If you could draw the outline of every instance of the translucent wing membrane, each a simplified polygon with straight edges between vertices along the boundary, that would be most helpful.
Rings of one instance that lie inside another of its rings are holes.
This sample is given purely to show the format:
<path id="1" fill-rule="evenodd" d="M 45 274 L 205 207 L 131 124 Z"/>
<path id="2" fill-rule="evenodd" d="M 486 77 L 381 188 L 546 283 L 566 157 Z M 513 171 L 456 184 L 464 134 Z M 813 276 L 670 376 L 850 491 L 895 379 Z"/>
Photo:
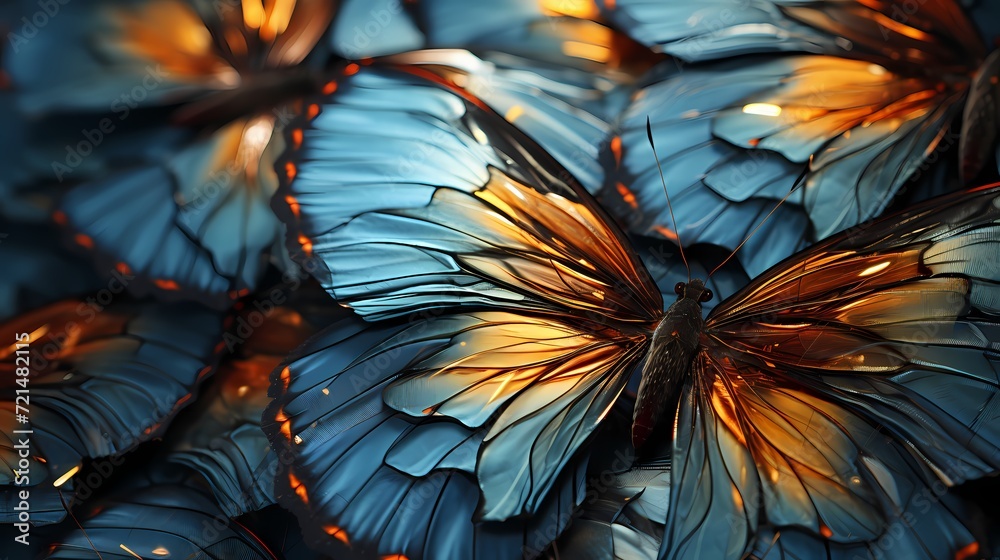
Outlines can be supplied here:
<path id="1" fill-rule="evenodd" d="M 952 485 L 1000 470 L 1000 435 L 995 428 L 1000 414 L 996 285 L 1000 279 L 991 261 L 997 245 L 998 188 L 991 187 L 935 199 L 856 231 L 837 236 L 771 269 L 710 313 L 691 385 L 679 411 L 675 449 L 672 503 L 690 504 L 688 514 L 676 516 L 668 526 L 663 550 L 667 557 L 682 557 L 721 543 L 703 536 L 709 517 L 696 514 L 717 509 L 751 530 L 757 524 L 800 527 L 838 542 L 873 540 L 885 530 L 890 515 L 905 508 L 909 498 L 899 493 L 902 474 L 916 470 L 927 480 Z M 732 558 L 750 532 L 734 534 L 724 551 Z M 883 434 L 903 444 L 904 454 L 887 449 Z M 714 477 L 707 488 L 685 469 Z M 909 456 L 917 466 L 901 463 Z"/>
<path id="2" fill-rule="evenodd" d="M 969 57 L 982 56 L 983 48 L 976 31 L 955 1 L 925 2 L 917 7 L 902 0 L 871 2 L 860 0 L 711 0 L 704 2 L 637 0 L 616 0 L 605 4 L 605 14 L 609 19 L 641 42 L 688 61 L 701 61 L 750 53 L 792 51 L 821 53 L 924 65 L 930 63 L 950 67 L 960 67 L 967 63 Z"/>
<path id="3" fill-rule="evenodd" d="M 141 295 L 151 291 L 166 299 L 195 299 L 220 308 L 254 288 L 268 261 L 267 254 L 278 245 L 280 225 L 267 206 L 277 184 L 270 150 L 265 154 L 275 123 L 270 117 L 235 121 L 205 140 L 181 148 L 162 164 L 146 165 L 77 187 L 65 195 L 55 219 L 71 228 L 74 243 L 95 252 L 100 269 L 117 270 L 136 276 L 128 288 Z"/>
<path id="4" fill-rule="evenodd" d="M 16 429 L 32 429 L 31 441 L 32 463 L 30 481 L 39 506 L 52 507 L 57 489 L 71 490 L 70 478 L 80 469 L 81 459 L 118 455 L 160 434 L 180 409 L 190 401 L 199 380 L 211 372 L 221 333 L 221 318 L 197 306 L 163 306 L 136 304 L 117 304 L 104 308 L 93 299 L 52 304 L 4 324 L 2 330 L 10 344 L 2 349 L 5 399 L 1 421 L 5 427 L 6 440 L 0 448 L 6 472 L 0 473 L 6 485 L 14 484 L 18 453 Z M 55 512 L 51 521 L 62 518 L 61 506 Z M 16 375 L 18 368 L 27 368 L 29 375 Z M 16 390 L 28 388 L 27 398 Z M 31 421 L 26 424 L 18 421 L 22 416 Z M 28 345 L 26 350 L 15 341 Z"/>
<path id="5" fill-rule="evenodd" d="M 611 73 L 591 72 L 494 52 L 481 58 L 462 50 L 427 50 L 391 57 L 392 61 L 416 65 L 429 70 L 473 94 L 538 143 L 590 192 L 595 193 L 603 183 L 605 171 L 599 158 L 600 150 L 612 133 L 610 122 L 622 109 L 627 99 L 627 85 L 621 77 Z"/>
<path id="6" fill-rule="evenodd" d="M 582 472 L 587 454 L 575 453 L 613 403 L 640 353 L 634 340 L 582 334 L 557 320 L 495 312 L 473 314 L 449 315 L 401 326 L 368 327 L 357 319 L 338 324 L 316 337 L 272 378 L 275 400 L 265 413 L 265 429 L 278 451 L 295 457 L 288 472 L 280 474 L 276 483 L 283 504 L 292 509 L 329 553 L 367 558 L 401 553 L 409 558 L 504 558 L 541 551 L 564 528 L 574 506 L 582 499 Z M 624 357 L 608 366 L 601 354 L 615 346 Z M 414 409 L 414 416 L 396 411 Z"/>
<path id="7" fill-rule="evenodd" d="M 706 242 L 734 249 L 801 177 L 799 189 L 742 249 L 739 259 L 753 275 L 814 240 L 873 217 L 881 211 L 942 138 L 965 93 L 959 89 L 938 88 L 937 80 L 896 74 L 877 64 L 830 57 L 796 56 L 774 60 L 746 59 L 714 63 L 674 73 L 640 91 L 623 117 L 620 136 L 611 143 L 618 173 L 606 184 L 604 196 L 635 232 L 673 236 L 678 233 L 685 244 Z M 651 120 L 663 169 L 677 216 L 679 233 L 672 232 L 655 162 L 644 133 L 647 115 Z"/>
<path id="8" fill-rule="evenodd" d="M 324 0 L 278 0 L 246 5 L 236 3 L 222 7 L 197 0 L 138 0 L 123 2 L 104 0 L 83 6 L 61 5 L 59 12 L 63 17 L 54 17 L 30 40 L 22 39 L 17 56 L 10 59 L 11 76 L 27 94 L 20 101 L 31 112 L 87 109 L 105 111 L 110 107 L 119 116 L 139 106 L 163 105 L 190 100 L 206 93 L 258 87 L 267 81 L 267 75 L 298 64 L 309 54 L 326 31 L 335 6 Z M 52 73 L 36 72 L 40 64 L 58 64 Z"/>
<path id="9" fill-rule="evenodd" d="M 305 140 L 288 165 L 295 178 L 276 199 L 276 207 L 292 228 L 290 249 L 304 259 L 332 295 L 368 318 L 377 319 L 446 306 L 467 305 L 566 311 L 585 316 L 592 313 L 622 322 L 647 323 L 658 315 L 661 305 L 659 293 L 621 235 L 577 182 L 525 136 L 471 98 L 463 97 L 433 82 L 398 70 L 366 68 L 345 81 L 304 134 Z"/>
<path id="10" fill-rule="evenodd" d="M 310 283 L 274 288 L 268 292 L 268 302 L 243 307 L 241 302 L 236 305 L 240 310 L 231 333 L 226 333 L 225 342 L 231 355 L 225 359 L 197 402 L 178 419 L 164 441 L 166 461 L 190 467 L 208 482 L 221 508 L 233 517 L 261 509 L 276 502 L 273 486 L 275 475 L 285 467 L 272 450 L 261 427 L 261 415 L 270 401 L 268 397 L 269 376 L 285 357 L 319 329 L 349 314 L 337 305 L 316 285 Z M 284 306 L 272 307 L 272 302 L 283 301 Z"/>
<path id="11" fill-rule="evenodd" d="M 177 484 L 154 484 L 149 486 L 129 489 L 98 501 L 80 513 L 81 528 L 68 532 L 49 546 L 46 558 L 71 559 L 89 559 L 97 557 L 106 559 L 131 560 L 137 558 L 202 558 L 212 560 L 273 560 L 277 558 L 256 536 L 237 522 L 231 522 L 211 498 L 188 486 Z"/>

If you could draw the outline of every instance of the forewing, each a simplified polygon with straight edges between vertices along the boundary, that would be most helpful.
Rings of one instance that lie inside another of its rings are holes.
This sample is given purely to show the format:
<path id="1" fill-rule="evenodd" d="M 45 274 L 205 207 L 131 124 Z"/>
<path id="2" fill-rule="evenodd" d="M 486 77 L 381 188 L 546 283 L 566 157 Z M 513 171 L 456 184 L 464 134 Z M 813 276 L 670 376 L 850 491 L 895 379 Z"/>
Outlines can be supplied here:
<path id="1" fill-rule="evenodd" d="M 895 73 L 877 64 L 827 56 L 786 56 L 775 59 L 754 58 L 719 62 L 672 72 L 639 91 L 622 118 L 620 136 L 610 144 L 616 170 L 602 197 L 634 232 L 680 238 L 684 244 L 711 243 L 733 250 L 793 188 L 797 189 L 741 250 L 738 258 L 753 276 L 815 240 L 868 219 L 881 212 L 942 139 L 954 115 L 961 109 L 962 91 L 938 88 L 937 81 Z M 644 130 L 648 116 L 678 224 L 675 232 L 669 217 L 657 167 Z"/>
<path id="2" fill-rule="evenodd" d="M 641 42 L 687 61 L 702 61 L 751 53 L 792 51 L 809 52 L 919 64 L 935 63 L 950 66 L 960 66 L 983 51 L 977 32 L 955 1 L 927 2 L 917 5 L 901 0 L 870 2 L 859 0 L 711 0 L 700 2 L 640 0 L 618 0 L 606 3 L 605 15 L 613 22 Z"/>
<path id="3" fill-rule="evenodd" d="M 305 117 L 315 116 L 304 130 L 293 126 L 291 137 L 293 149 L 275 207 L 289 226 L 289 247 L 334 297 L 370 320 L 393 317 L 440 307 L 469 306 L 544 310 L 587 316 L 591 314 L 629 323 L 648 323 L 660 314 L 661 300 L 655 286 L 622 235 L 580 185 L 540 148 L 475 98 L 448 87 L 428 71 L 352 66 L 345 70 L 351 76 L 337 82 L 336 93 L 322 106 L 308 104 Z"/>
<path id="4" fill-rule="evenodd" d="M 281 227 L 268 206 L 277 184 L 271 155 L 278 145 L 268 147 L 275 124 L 273 118 L 266 116 L 232 122 L 207 138 L 179 148 L 162 163 L 147 164 L 81 185 L 68 192 L 55 215 L 56 221 L 68 227 L 74 244 L 93 253 L 99 267 L 106 271 L 117 270 L 130 277 L 129 289 L 140 296 L 150 292 L 165 300 L 194 300 L 222 309 L 255 287 L 267 264 L 269 253 L 279 245 Z"/>

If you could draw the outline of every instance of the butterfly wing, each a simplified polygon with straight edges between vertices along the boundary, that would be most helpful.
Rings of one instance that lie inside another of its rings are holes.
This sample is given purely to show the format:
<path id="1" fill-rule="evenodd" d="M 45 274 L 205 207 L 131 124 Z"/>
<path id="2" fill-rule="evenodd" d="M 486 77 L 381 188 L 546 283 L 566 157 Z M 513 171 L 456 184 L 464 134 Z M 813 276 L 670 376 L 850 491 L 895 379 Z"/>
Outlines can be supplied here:
<path id="1" fill-rule="evenodd" d="M 38 522 L 60 520 L 65 513 L 56 493 L 72 489 L 71 477 L 79 470 L 82 458 L 117 456 L 158 435 L 191 398 L 199 381 L 212 370 L 222 327 L 221 317 L 196 306 L 172 306 L 120 303 L 104 307 L 96 302 L 112 295 L 109 288 L 86 301 L 62 301 L 9 320 L 1 329 L 7 343 L 3 348 L 4 399 L 0 421 L 5 426 L 4 441 L 0 448 L 5 468 L 1 478 L 6 485 L 14 485 L 18 453 L 16 429 L 25 429 L 18 415 L 25 415 L 30 422 L 32 462 L 31 466 L 32 506 L 53 508 L 44 516 L 32 517 Z M 28 344 L 25 355 L 18 355 L 17 343 Z M 15 392 L 27 388 L 30 392 L 26 397 Z M 28 376 L 15 375 L 28 367 Z"/>
<path id="2" fill-rule="evenodd" d="M 282 499 L 332 550 L 346 542 L 368 554 L 405 554 L 411 558 L 504 556 L 525 545 L 539 551 L 565 527 L 568 511 L 579 502 L 579 469 L 587 463 L 581 449 L 620 393 L 644 351 L 646 331 L 661 311 L 660 293 L 616 229 L 573 178 L 527 138 L 475 98 L 450 89 L 434 73 L 374 67 L 352 68 L 329 103 L 306 112 L 318 115 L 301 134 L 303 140 L 289 161 L 295 176 L 275 198 L 303 266 L 318 276 L 326 291 L 376 325 L 350 324 L 325 332 L 274 377 L 274 402 L 265 414 L 265 427 L 274 446 L 294 456 L 290 473 L 278 477 L 275 487 L 287 490 Z M 462 506 L 449 508 L 405 507 L 417 490 Z M 524 532 L 548 526 L 552 507 L 558 520 L 539 534 Z M 522 525 L 516 518 L 533 516 L 540 525 Z"/>
<path id="3" fill-rule="evenodd" d="M 949 486 L 1000 470 L 1000 434 L 996 427 L 1000 407 L 998 371 L 997 282 L 1000 276 L 992 258 L 998 243 L 998 188 L 992 187 L 933 199 L 906 212 L 874 222 L 868 228 L 839 235 L 778 265 L 715 309 L 708 319 L 702 346 L 678 418 L 672 503 L 691 503 L 691 510 L 724 502 L 719 511 L 749 528 L 764 519 L 775 526 L 796 526 L 839 542 L 875 539 L 884 529 L 888 512 L 905 506 L 896 490 L 903 467 L 889 461 L 895 455 L 883 450 L 882 433 L 897 439 L 924 470 Z M 696 543 L 717 545 L 699 532 L 699 516 L 677 515 L 668 527 L 663 550 L 667 557 L 684 557 Z M 708 489 L 685 471 L 692 466 L 703 476 L 705 468 L 722 475 Z M 734 451 L 712 456 L 718 446 L 694 435 L 700 429 Z M 728 552 L 733 555 L 748 533 L 732 539 Z M 700 492 L 703 496 L 690 502 L 676 500 Z"/>
<path id="4" fill-rule="evenodd" d="M 181 146 L 163 162 L 148 164 L 76 187 L 65 195 L 55 216 L 56 221 L 67 226 L 76 245 L 93 252 L 99 269 L 122 271 L 133 278 L 128 288 L 140 296 L 150 292 L 169 300 L 196 300 L 219 309 L 231 304 L 234 299 L 255 287 L 268 262 L 268 254 L 278 246 L 280 225 L 268 206 L 276 186 L 272 152 L 278 149 L 276 144 L 269 144 L 275 121 L 267 117 L 234 121 L 205 139 Z"/>
<path id="5" fill-rule="evenodd" d="M 543 549 L 563 528 L 583 496 L 583 474 L 587 454 L 574 453 L 572 440 L 585 436 L 627 376 L 545 377 L 542 373 L 531 382 L 527 369 L 553 367 L 555 347 L 573 342 L 543 337 L 527 339 L 518 328 L 547 328 L 510 314 L 445 315 L 435 320 L 389 326 L 368 326 L 356 319 L 335 325 L 306 344 L 273 378 L 275 400 L 265 413 L 265 429 L 280 456 L 293 456 L 287 471 L 279 472 L 275 485 L 282 503 L 297 513 L 307 532 L 330 554 L 365 558 L 401 554 L 409 558 L 505 558 Z M 430 376 L 465 378 L 474 383 L 438 406 L 444 413 L 458 416 L 465 405 L 461 424 L 440 414 L 433 416 L 403 414 L 384 402 L 422 396 L 419 385 L 434 389 Z M 485 423 L 475 406 L 495 395 L 498 401 L 486 406 L 501 411 L 497 422 Z M 557 390 L 566 390 L 567 402 L 542 405 Z M 543 357 L 532 350 L 547 343 L 553 346 Z M 537 405 L 527 417 L 521 414 L 532 399 Z M 524 374 L 510 366 L 524 362 Z"/>
<path id="6" fill-rule="evenodd" d="M 869 219 L 882 211 L 929 153 L 946 138 L 947 126 L 960 109 L 964 93 L 960 88 L 938 90 L 936 80 L 896 73 L 876 64 L 826 56 L 786 56 L 776 59 L 744 59 L 711 63 L 674 72 L 639 91 L 622 119 L 620 136 L 611 142 L 617 170 L 602 195 L 634 232 L 672 237 L 679 233 L 684 244 L 711 243 L 733 250 L 801 179 L 801 185 L 740 251 L 739 259 L 753 276 L 810 242 Z M 656 146 L 678 221 L 677 232 L 673 232 L 653 155 L 646 137 L 646 118 L 650 118 Z"/>
<path id="7" fill-rule="evenodd" d="M 288 304 L 274 308 L 247 306 L 237 316 L 235 334 L 226 339 L 232 356 L 224 360 L 196 403 L 179 417 L 164 442 L 166 461 L 186 466 L 198 473 L 208 482 L 220 507 L 233 517 L 261 509 L 276 502 L 273 487 L 276 472 L 284 468 L 271 448 L 261 427 L 261 415 L 270 401 L 268 397 L 269 375 L 284 358 L 320 328 L 347 314 L 346 310 L 336 305 L 316 286 L 299 286 L 292 284 L 283 289 L 279 287 L 267 292 L 268 302 L 282 301 Z"/>
<path id="8" fill-rule="evenodd" d="M 977 32 L 956 2 L 950 0 L 917 5 L 901 0 L 870 2 L 858 0 L 710 0 L 706 2 L 631 0 L 617 1 L 606 4 L 605 16 L 641 42 L 686 61 L 702 61 L 752 53 L 789 51 L 823 53 L 840 56 L 880 59 L 884 61 L 902 60 L 918 65 L 933 59 L 945 65 L 963 66 L 969 58 L 985 54 Z"/>
<path id="9" fill-rule="evenodd" d="M 419 311 L 463 305 L 595 314 L 626 323 L 646 324 L 659 314 L 661 296 L 620 232 L 574 179 L 536 145 L 473 97 L 464 97 L 428 79 L 395 69 L 366 68 L 340 84 L 333 104 L 326 105 L 310 123 L 301 148 L 291 152 L 283 189 L 275 199 L 276 210 L 291 228 L 289 249 L 335 298 L 371 320 L 404 315 Z M 304 132 L 293 126 L 292 143 Z M 392 122 L 392 127 L 370 125 L 376 122 Z"/>
<path id="10" fill-rule="evenodd" d="M 449 49 L 420 51 L 392 57 L 392 61 L 428 69 L 451 83 L 459 84 L 533 139 L 590 192 L 595 194 L 605 181 L 605 171 L 600 158 L 600 151 L 612 133 L 611 122 L 623 108 L 631 82 L 629 77 L 609 69 L 603 72 L 583 70 L 563 65 L 500 53 L 477 56 L 467 51 Z"/>
<path id="11" fill-rule="evenodd" d="M 69 559 L 100 558 L 125 560 L 156 557 L 249 560 L 273 560 L 277 558 L 259 538 L 238 522 L 230 521 L 212 499 L 189 485 L 156 483 L 150 485 L 124 489 L 87 506 L 79 515 L 79 526 L 56 538 L 47 549 L 47 558 Z"/>

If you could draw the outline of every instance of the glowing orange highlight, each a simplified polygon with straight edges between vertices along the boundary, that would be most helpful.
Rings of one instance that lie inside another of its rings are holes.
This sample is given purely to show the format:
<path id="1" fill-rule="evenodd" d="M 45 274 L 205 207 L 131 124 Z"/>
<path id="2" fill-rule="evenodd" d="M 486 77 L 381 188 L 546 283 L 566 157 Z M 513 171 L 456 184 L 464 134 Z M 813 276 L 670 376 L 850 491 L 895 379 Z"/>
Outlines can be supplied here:
<path id="1" fill-rule="evenodd" d="M 307 489 L 301 483 L 294 474 L 289 473 L 289 481 L 290 485 L 294 490 L 295 492 L 303 502 L 304 504 L 308 504 L 308 500 Z"/>
<path id="2" fill-rule="evenodd" d="M 632 191 L 622 183 L 618 182 L 616 186 L 617 191 L 624 201 L 634 210 L 638 209 L 638 206 L 636 197 Z"/>
<path id="3" fill-rule="evenodd" d="M 63 211 L 55 211 L 52 216 L 54 222 L 60 225 L 66 225 L 67 221 L 68 221 L 66 215 Z"/>
<path id="4" fill-rule="evenodd" d="M 157 279 L 153 281 L 157 287 L 164 290 L 175 291 L 180 290 L 180 287 L 176 281 L 168 279 Z"/>
<path id="5" fill-rule="evenodd" d="M 319 106 L 316 104 L 310 104 L 307 109 L 307 118 L 314 119 L 319 113 Z"/>
<path id="6" fill-rule="evenodd" d="M 974 541 L 973 542 L 955 552 L 955 560 L 967 560 L 976 557 L 979 553 L 979 546 L 978 542 Z"/>
<path id="7" fill-rule="evenodd" d="M 340 541 L 345 545 L 350 546 L 349 538 L 346 532 L 341 528 L 334 525 L 324 526 L 324 531 L 329 535 L 335 538 Z"/>
<path id="8" fill-rule="evenodd" d="M 819 530 L 821 535 L 825 538 L 831 538 L 833 534 L 831 529 L 828 527 L 824 525 L 820 525 L 820 526 Z"/>
<path id="9" fill-rule="evenodd" d="M 300 148 L 303 142 L 303 133 L 302 129 L 294 129 L 292 132 L 293 147 L 296 149 Z"/>
<path id="10" fill-rule="evenodd" d="M 307 256 L 311 256 L 312 254 L 313 245 L 311 241 L 304 235 L 300 234 L 298 240 L 304 252 Z"/>
<path id="11" fill-rule="evenodd" d="M 324 85 L 323 90 L 322 88 L 322 93 L 326 95 L 330 95 L 336 91 L 338 87 L 337 81 L 330 81 Z"/>
<path id="12" fill-rule="evenodd" d="M 654 230 L 666 238 L 676 242 L 679 239 L 676 233 L 665 227 L 661 226 L 654 226 Z"/>
<path id="13" fill-rule="evenodd" d="M 295 165 L 291 162 L 287 162 L 285 166 L 286 175 L 289 180 L 293 180 L 297 174 L 297 170 Z"/>
<path id="14" fill-rule="evenodd" d="M 77 234 L 74 238 L 76 243 L 88 249 L 92 249 L 94 245 L 93 240 L 88 236 L 84 234 Z"/>
<path id="15" fill-rule="evenodd" d="M 130 267 L 124 262 L 118 262 L 115 267 L 118 272 L 124 275 L 130 275 L 132 271 Z"/>
<path id="16" fill-rule="evenodd" d="M 289 208 L 296 219 L 300 218 L 300 205 L 297 200 L 292 196 L 289 195 L 285 197 L 285 201 L 289 207 Z"/>
<path id="17" fill-rule="evenodd" d="M 360 70 L 360 66 L 355 63 L 350 63 L 345 67 L 344 72 L 344 76 L 350 76 L 356 74 Z"/>
<path id="18" fill-rule="evenodd" d="M 616 136 L 611 140 L 610 147 L 615 160 L 616 166 L 620 165 L 621 161 L 622 145 L 622 141 L 620 136 Z"/>

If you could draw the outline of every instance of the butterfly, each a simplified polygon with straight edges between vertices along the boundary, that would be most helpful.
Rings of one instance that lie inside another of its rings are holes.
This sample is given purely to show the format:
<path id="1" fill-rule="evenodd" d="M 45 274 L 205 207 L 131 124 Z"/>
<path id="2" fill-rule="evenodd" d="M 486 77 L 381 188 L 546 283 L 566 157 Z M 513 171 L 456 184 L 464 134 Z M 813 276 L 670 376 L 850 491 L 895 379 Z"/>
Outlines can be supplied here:
<path id="1" fill-rule="evenodd" d="M 767 271 L 702 319 L 701 302 L 711 298 L 699 279 L 677 284 L 677 301 L 664 313 L 662 296 L 629 243 L 603 210 L 544 151 L 477 99 L 419 68 L 372 67 L 345 79 L 313 118 L 303 118 L 303 145 L 286 156 L 298 173 L 280 189 L 274 207 L 289 226 L 290 249 L 331 295 L 372 324 L 341 325 L 317 336 L 274 373 L 264 428 L 277 452 L 293 456 L 289 470 L 274 482 L 282 504 L 296 512 L 309 534 L 331 550 L 421 558 L 491 556 L 503 528 L 521 548 L 531 539 L 531 523 L 544 523 L 536 534 L 557 536 L 566 524 L 564 515 L 583 499 L 578 474 L 591 450 L 587 445 L 637 368 L 644 371 L 630 436 L 641 447 L 661 425 L 673 425 L 671 488 L 660 557 L 740 557 L 759 526 L 793 526 L 836 542 L 868 541 L 880 536 L 897 501 L 894 456 L 884 454 L 886 435 L 947 486 L 995 473 L 999 469 L 996 282 L 1000 275 L 988 257 L 997 246 L 998 188 L 990 187 L 948 196 L 825 241 Z"/>
<path id="2" fill-rule="evenodd" d="M 998 52 L 991 52 L 957 2 L 784 1 L 650 2 L 628 0 L 608 4 L 605 15 L 614 24 L 651 48 L 677 57 L 650 74 L 621 119 L 606 154 L 607 167 L 617 170 L 607 180 L 602 198 L 631 230 L 734 248 L 803 174 L 804 183 L 772 219 L 740 252 L 740 261 L 754 276 L 804 246 L 881 214 L 900 191 L 915 188 L 908 180 L 926 173 L 939 159 L 957 156 L 961 176 L 968 185 L 985 173 L 996 148 Z M 645 137 L 645 118 L 651 117 L 668 188 L 679 215 L 678 232 L 671 230 L 656 168 Z"/>
<path id="3" fill-rule="evenodd" d="M 285 265 L 279 246 L 280 226 L 267 205 L 276 185 L 272 153 L 280 148 L 270 141 L 285 119 L 288 107 L 302 92 L 323 87 L 321 72 L 310 67 L 310 60 L 327 56 L 322 43 L 336 6 L 326 1 L 205 2 L 194 0 L 136 0 L 60 6 L 60 13 L 28 38 L 12 34 L 12 52 L 5 62 L 18 96 L 19 109 L 38 122 L 32 134 L 31 156 L 23 165 L 40 181 L 85 183 L 69 191 L 52 214 L 55 223 L 67 229 L 70 242 L 94 256 L 100 271 L 125 270 L 136 277 L 129 289 L 139 296 L 151 293 L 168 300 L 193 300 L 222 309 L 254 288 L 270 263 Z M 39 8 L 27 4 L 28 18 Z"/>

